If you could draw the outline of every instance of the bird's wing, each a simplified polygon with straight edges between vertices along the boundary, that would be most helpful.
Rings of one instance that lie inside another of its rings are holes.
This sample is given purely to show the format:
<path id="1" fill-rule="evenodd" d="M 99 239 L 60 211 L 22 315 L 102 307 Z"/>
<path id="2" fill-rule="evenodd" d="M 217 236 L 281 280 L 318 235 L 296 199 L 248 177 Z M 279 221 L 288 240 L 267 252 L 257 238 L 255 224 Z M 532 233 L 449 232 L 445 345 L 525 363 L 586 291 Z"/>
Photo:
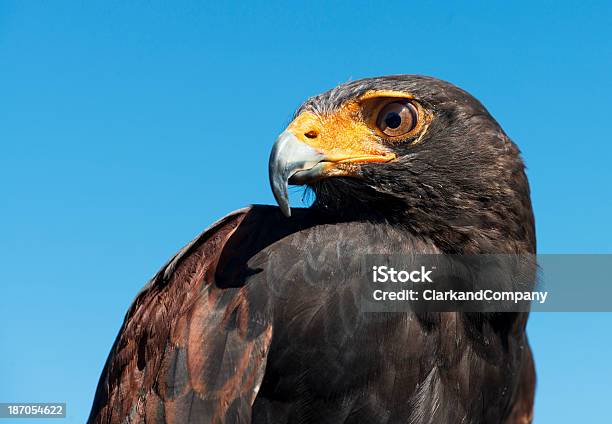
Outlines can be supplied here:
<path id="1" fill-rule="evenodd" d="M 215 270 L 226 243 L 251 210 L 244 209 L 227 216 L 209 228 L 183 249 L 159 271 L 137 296 L 129 310 L 102 372 L 88 423 L 136 423 L 245 422 L 250 422 L 251 407 L 263 376 L 272 330 L 265 298 L 250 287 L 238 285 L 222 289 L 215 283 Z"/>

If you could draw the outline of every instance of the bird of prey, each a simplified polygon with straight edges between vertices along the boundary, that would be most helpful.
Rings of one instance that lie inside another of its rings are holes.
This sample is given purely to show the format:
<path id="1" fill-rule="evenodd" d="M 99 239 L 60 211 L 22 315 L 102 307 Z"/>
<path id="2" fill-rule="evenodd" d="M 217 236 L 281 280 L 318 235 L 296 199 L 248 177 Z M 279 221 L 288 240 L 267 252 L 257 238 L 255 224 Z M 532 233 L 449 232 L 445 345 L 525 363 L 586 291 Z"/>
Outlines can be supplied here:
<path id="1" fill-rule="evenodd" d="M 354 280 L 358 258 L 368 253 L 401 251 L 422 254 L 535 254 L 536 245 L 529 187 L 519 150 L 479 101 L 458 87 L 432 77 L 398 75 L 351 81 L 305 101 L 272 147 L 269 165 L 270 181 L 278 206 L 250 206 L 220 219 L 182 249 L 144 287 L 130 307 L 100 377 L 88 423 L 507 423 L 531 423 L 535 383 L 534 365 L 526 334 L 527 313 L 409 312 L 362 312 Z M 311 207 L 289 209 L 287 184 L 304 185 L 316 195 Z"/>

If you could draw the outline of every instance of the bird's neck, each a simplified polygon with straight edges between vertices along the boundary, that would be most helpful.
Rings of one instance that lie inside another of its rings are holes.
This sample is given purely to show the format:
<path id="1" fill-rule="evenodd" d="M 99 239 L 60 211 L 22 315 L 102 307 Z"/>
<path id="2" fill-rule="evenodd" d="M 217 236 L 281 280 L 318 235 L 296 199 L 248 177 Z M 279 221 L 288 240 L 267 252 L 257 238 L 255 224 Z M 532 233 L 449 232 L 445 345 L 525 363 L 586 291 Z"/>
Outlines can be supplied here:
<path id="1" fill-rule="evenodd" d="M 335 218 L 334 220 L 345 222 L 360 221 L 379 222 L 392 225 L 409 234 L 433 242 L 442 252 L 454 254 L 509 253 L 535 253 L 535 240 L 533 218 L 530 205 L 514 209 L 510 207 L 505 210 L 492 212 L 491 208 L 481 204 L 469 210 L 449 204 L 440 207 L 438 199 L 417 199 L 407 196 L 388 195 L 372 191 L 364 191 L 362 187 L 352 192 L 346 192 L 344 186 L 342 196 L 335 196 L 333 192 L 317 192 L 317 199 L 311 207 Z"/>

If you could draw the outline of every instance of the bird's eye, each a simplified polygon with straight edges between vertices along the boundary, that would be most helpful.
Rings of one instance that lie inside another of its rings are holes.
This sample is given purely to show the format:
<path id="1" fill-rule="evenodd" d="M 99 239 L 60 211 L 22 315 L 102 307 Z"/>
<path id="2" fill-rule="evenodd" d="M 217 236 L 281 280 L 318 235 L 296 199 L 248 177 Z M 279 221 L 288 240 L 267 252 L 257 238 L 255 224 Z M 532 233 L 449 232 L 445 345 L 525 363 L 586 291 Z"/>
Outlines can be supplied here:
<path id="1" fill-rule="evenodd" d="M 418 112 L 415 106 L 409 102 L 404 101 L 400 102 L 393 102 L 385 106 L 378 115 L 377 123 L 378 127 L 385 135 L 392 136 L 400 136 L 408 133 L 414 129 L 417 123 L 418 116 Z"/>

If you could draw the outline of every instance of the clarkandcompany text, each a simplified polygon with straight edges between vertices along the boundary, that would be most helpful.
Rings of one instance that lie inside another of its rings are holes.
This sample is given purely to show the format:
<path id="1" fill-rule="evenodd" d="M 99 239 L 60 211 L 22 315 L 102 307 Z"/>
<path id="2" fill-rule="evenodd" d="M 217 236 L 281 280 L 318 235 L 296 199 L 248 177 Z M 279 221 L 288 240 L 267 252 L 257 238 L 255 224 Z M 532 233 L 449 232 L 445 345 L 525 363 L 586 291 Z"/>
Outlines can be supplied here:
<path id="1" fill-rule="evenodd" d="M 386 291 L 378 289 L 373 291 L 373 299 L 377 301 L 417 301 L 421 300 L 430 301 L 445 301 L 450 302 L 473 301 L 501 301 L 517 303 L 522 302 L 537 302 L 541 304 L 545 303 L 548 295 L 548 291 L 496 291 L 488 289 L 484 290 L 466 291 L 458 291 L 452 290 L 442 291 L 430 289 L 421 290 L 408 289 L 393 291 Z"/>

